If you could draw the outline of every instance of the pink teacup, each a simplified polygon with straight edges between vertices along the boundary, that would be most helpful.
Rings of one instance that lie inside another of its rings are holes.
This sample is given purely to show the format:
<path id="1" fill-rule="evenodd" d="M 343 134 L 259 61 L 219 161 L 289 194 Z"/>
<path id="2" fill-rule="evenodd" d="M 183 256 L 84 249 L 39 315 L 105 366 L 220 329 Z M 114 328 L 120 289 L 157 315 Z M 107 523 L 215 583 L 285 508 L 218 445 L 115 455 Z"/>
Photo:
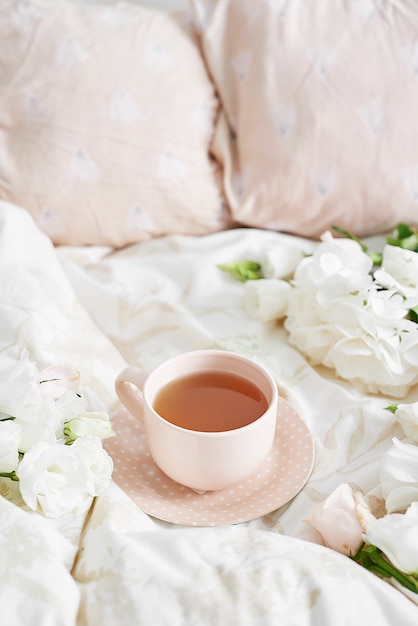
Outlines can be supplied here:
<path id="1" fill-rule="evenodd" d="M 116 391 L 121 401 L 131 413 L 143 423 L 150 452 L 155 462 L 163 472 L 178 483 L 199 491 L 224 489 L 245 480 L 256 472 L 268 455 L 274 441 L 278 406 L 278 392 L 276 383 L 270 374 L 262 367 L 249 358 L 230 352 L 218 350 L 204 350 L 185 353 L 165 361 L 150 373 L 136 367 L 128 367 L 118 375 L 115 385 Z"/>

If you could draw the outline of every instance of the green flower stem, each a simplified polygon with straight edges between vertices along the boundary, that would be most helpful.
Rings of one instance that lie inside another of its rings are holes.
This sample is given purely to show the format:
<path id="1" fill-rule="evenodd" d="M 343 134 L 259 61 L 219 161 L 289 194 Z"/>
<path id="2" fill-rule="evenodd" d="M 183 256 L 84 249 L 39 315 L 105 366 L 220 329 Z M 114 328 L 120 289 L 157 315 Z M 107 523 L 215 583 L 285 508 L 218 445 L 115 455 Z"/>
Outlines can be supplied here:
<path id="1" fill-rule="evenodd" d="M 14 481 L 19 481 L 19 479 L 15 471 L 13 471 L 8 473 L 6 472 L 0 472 L 0 477 L 12 479 L 10 480 Z"/>
<path id="2" fill-rule="evenodd" d="M 353 234 L 346 230 L 334 224 L 331 228 L 341 235 L 358 243 L 364 253 L 368 253 L 368 249 L 366 245 L 357 237 Z"/>
<path id="3" fill-rule="evenodd" d="M 401 585 L 413 592 L 418 593 L 418 579 L 415 575 L 402 573 L 396 568 L 383 556 L 381 551 L 376 546 L 368 545 L 363 543 L 356 555 L 351 558 L 367 569 L 385 578 L 391 577 L 398 581 Z"/>
<path id="4" fill-rule="evenodd" d="M 366 245 L 357 237 L 348 231 L 339 227 L 335 225 L 331 228 L 345 237 L 354 241 L 361 247 L 362 251 L 370 257 L 372 261 L 374 266 L 380 266 L 382 263 L 382 253 L 369 251 Z"/>

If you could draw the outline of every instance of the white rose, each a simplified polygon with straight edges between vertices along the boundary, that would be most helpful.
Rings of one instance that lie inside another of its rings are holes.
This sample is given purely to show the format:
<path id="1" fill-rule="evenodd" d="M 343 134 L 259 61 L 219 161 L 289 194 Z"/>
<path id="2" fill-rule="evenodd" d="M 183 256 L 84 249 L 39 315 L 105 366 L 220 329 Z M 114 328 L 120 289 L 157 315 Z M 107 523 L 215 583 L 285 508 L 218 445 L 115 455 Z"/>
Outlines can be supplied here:
<path id="1" fill-rule="evenodd" d="M 267 322 L 283 318 L 286 315 L 291 287 L 288 283 L 282 280 L 272 279 L 260 279 L 245 282 L 245 305 L 248 313 L 253 317 L 263 322 Z"/>
<path id="2" fill-rule="evenodd" d="M 354 556 L 363 542 L 363 533 L 369 524 L 374 518 L 364 497 L 360 491 L 354 490 L 346 483 L 342 483 L 325 501 L 314 508 L 309 519 L 305 520 L 320 533 L 324 541 L 325 545 L 343 554 Z"/>
<path id="3" fill-rule="evenodd" d="M 115 434 L 112 428 L 112 425 L 106 412 L 85 412 L 71 419 L 64 424 L 64 434 L 71 439 L 76 439 L 82 437 L 86 437 L 89 435 L 93 435 L 103 439 L 111 437 Z"/>
<path id="4" fill-rule="evenodd" d="M 392 447 L 385 456 L 382 463 L 380 478 L 380 484 L 382 493 L 386 501 L 386 507 L 389 513 L 406 509 L 413 502 L 418 501 L 418 447 L 414 445 L 402 442 L 394 438 Z"/>
<path id="5" fill-rule="evenodd" d="M 20 492 L 25 503 L 33 510 L 37 510 L 38 506 L 46 516 L 54 518 L 71 511 L 79 506 L 88 491 L 88 476 L 85 462 L 73 447 L 57 443 L 51 444 L 42 441 L 33 446 L 23 457 L 16 472 L 19 479 Z"/>
<path id="6" fill-rule="evenodd" d="M 385 554 L 394 566 L 404 573 L 414 574 L 418 574 L 418 543 L 417 539 L 418 517 L 418 502 L 414 502 L 409 507 L 405 514 L 393 513 L 380 518 L 376 519 L 368 524 L 365 535 L 365 539 L 368 543 L 377 547 Z"/>
<path id="7" fill-rule="evenodd" d="M 21 437 L 21 427 L 13 420 L 4 420 L 0 422 L 0 473 L 10 473 L 16 470 L 19 460 L 19 449 Z"/>
<path id="8" fill-rule="evenodd" d="M 77 454 L 84 464 L 87 478 L 86 493 L 92 496 L 100 495 L 109 485 L 113 469 L 113 462 L 111 458 L 102 446 L 101 441 L 98 437 L 90 436 L 84 438 L 78 439 L 70 446 Z"/>

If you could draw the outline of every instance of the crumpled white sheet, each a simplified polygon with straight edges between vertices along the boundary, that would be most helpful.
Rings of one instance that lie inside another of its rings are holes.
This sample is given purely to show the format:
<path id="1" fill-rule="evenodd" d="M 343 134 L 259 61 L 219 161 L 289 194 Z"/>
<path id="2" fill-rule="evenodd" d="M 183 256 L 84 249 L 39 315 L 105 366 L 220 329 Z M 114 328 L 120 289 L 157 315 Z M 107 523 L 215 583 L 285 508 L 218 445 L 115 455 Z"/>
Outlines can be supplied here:
<path id="1" fill-rule="evenodd" d="M 293 244 L 309 252 L 314 244 L 295 237 L 250 229 L 235 230 L 199 238 L 172 236 L 135 245 L 120 251 L 91 247 L 54 249 L 25 211 L 6 203 L 0 203 L 0 368 L 16 360 L 25 346 L 40 367 L 67 362 L 80 369 L 84 391 L 93 404 L 115 412 L 119 405 L 112 386 L 117 373 L 128 363 L 150 369 L 168 357 L 186 350 L 221 347 L 251 355 L 268 367 L 277 381 L 282 395 L 300 412 L 312 432 L 316 449 L 315 468 L 306 486 L 288 505 L 259 519 L 239 525 L 213 528 L 182 528 L 145 515 L 113 482 L 107 492 L 67 518 L 52 521 L 25 510 L 9 480 L 0 481 L 0 600 L 4 624 L 86 626 L 230 624 L 278 624 L 336 626 L 344 624 L 417 624 L 418 608 L 405 595 L 342 556 L 317 544 L 319 536 L 304 522 L 312 506 L 326 497 L 341 482 L 353 482 L 378 501 L 380 461 L 393 436 L 403 437 L 391 414 L 384 410 L 389 398 L 366 396 L 321 367 L 312 368 L 289 344 L 281 323 L 262 324 L 246 315 L 242 285 L 219 270 L 216 264 L 243 258 L 258 258 L 267 245 Z"/>

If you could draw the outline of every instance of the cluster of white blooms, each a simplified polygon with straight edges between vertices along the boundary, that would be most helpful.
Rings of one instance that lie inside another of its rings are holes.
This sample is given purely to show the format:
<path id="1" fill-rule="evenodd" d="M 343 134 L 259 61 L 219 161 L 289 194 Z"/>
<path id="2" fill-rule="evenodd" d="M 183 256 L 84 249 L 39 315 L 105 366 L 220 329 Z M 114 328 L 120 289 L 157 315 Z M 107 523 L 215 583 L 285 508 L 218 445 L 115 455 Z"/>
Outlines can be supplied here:
<path id="1" fill-rule="evenodd" d="M 369 255 L 363 244 L 354 238 L 334 238 L 326 232 L 313 253 L 303 257 L 292 248 L 266 249 L 260 259 L 257 276 L 243 274 L 246 307 L 249 314 L 265 323 L 283 319 L 291 343 L 314 364 L 322 364 L 335 370 L 336 374 L 368 392 L 386 394 L 397 398 L 404 396 L 418 381 L 418 253 L 389 242 L 384 248 L 378 268 L 374 266 L 375 255 Z M 390 580 L 418 603 L 418 403 L 389 405 L 405 435 L 405 440 L 393 439 L 392 446 L 383 459 L 380 476 L 380 488 L 385 504 L 385 514 L 378 518 L 374 516 L 363 493 L 344 482 L 313 510 L 307 522 L 318 531 L 325 545 L 354 559 L 367 568 Z M 239 262 L 238 269 L 245 269 L 245 262 Z"/>
<path id="2" fill-rule="evenodd" d="M 376 567 L 375 571 L 381 575 L 399 583 L 403 591 L 407 589 L 413 593 L 412 599 L 418 603 L 418 544 L 416 540 L 418 520 L 418 402 L 408 404 L 400 404 L 390 407 L 403 430 L 406 437 L 404 441 L 394 438 L 391 447 L 383 458 L 380 474 L 380 489 L 385 502 L 386 513 L 377 519 L 371 512 L 367 499 L 363 494 L 346 483 L 342 483 L 321 503 L 314 508 L 306 522 L 313 526 L 321 535 L 325 545 L 341 553 L 355 558 L 366 567 Z"/>
<path id="3" fill-rule="evenodd" d="M 22 498 L 28 507 L 41 512 L 48 517 L 57 517 L 78 507 L 86 497 L 99 495 L 109 484 L 113 468 L 112 460 L 102 446 L 102 439 L 114 435 L 107 412 L 88 411 L 86 401 L 79 393 L 79 376 L 72 367 L 50 367 L 40 372 L 25 351 L 18 362 L 0 372 L 0 476 L 17 481 Z"/>
<path id="4" fill-rule="evenodd" d="M 381 268 L 373 273 L 371 259 L 358 243 L 350 239 L 335 239 L 328 234 L 312 255 L 302 260 L 296 268 L 288 296 L 285 324 L 291 342 L 315 364 L 321 364 L 334 369 L 339 376 L 372 393 L 380 392 L 396 397 L 404 396 L 410 387 L 418 382 L 418 325 L 408 317 L 409 311 L 418 305 L 418 254 L 392 245 L 385 245 Z"/>

